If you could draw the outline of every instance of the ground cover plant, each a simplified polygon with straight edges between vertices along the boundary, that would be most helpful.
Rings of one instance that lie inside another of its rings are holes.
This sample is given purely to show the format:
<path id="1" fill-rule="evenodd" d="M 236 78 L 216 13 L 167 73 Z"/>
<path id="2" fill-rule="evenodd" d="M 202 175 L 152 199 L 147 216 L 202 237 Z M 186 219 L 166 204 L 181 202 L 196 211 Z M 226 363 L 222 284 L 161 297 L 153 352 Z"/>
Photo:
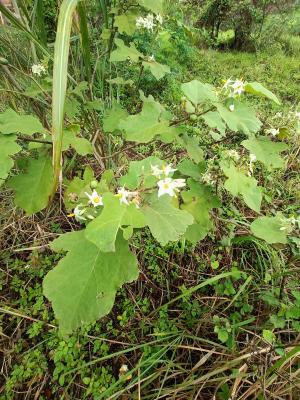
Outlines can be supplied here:
<path id="1" fill-rule="evenodd" d="M 130 399 L 239 399 L 298 398 L 300 307 L 299 281 L 300 207 L 299 154 L 300 111 L 298 95 L 298 59 L 279 50 L 277 54 L 222 53 L 197 48 L 199 29 L 189 24 L 185 12 L 197 12 L 190 5 L 159 0 L 85 2 L 74 0 L 64 0 L 57 6 L 49 2 L 15 2 L 0 6 L 2 19 L 0 59 L 2 72 L 0 125 L 1 239 L 1 313 L 2 369 L 1 398 Z"/>

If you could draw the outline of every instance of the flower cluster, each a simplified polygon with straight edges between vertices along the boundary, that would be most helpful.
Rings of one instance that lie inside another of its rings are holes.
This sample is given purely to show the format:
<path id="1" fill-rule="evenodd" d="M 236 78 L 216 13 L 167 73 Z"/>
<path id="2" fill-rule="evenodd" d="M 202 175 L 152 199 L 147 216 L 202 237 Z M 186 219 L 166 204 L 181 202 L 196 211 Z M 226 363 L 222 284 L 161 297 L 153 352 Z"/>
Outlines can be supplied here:
<path id="1" fill-rule="evenodd" d="M 300 217 L 297 218 L 297 219 L 293 217 L 287 218 L 283 217 L 281 220 L 282 225 L 280 228 L 281 231 L 286 231 L 289 233 L 290 233 L 295 229 L 297 229 L 297 224 L 299 228 L 300 226 Z"/>
<path id="2" fill-rule="evenodd" d="M 152 175 L 159 179 L 157 183 L 158 187 L 158 197 L 160 197 L 165 194 L 166 194 L 172 197 L 176 197 L 180 190 L 178 189 L 185 187 L 186 184 L 185 179 L 174 179 L 168 176 L 177 170 L 173 168 L 171 164 L 166 164 L 168 165 L 164 165 L 160 168 L 156 165 L 151 167 Z"/>
<path id="3" fill-rule="evenodd" d="M 280 130 L 279 129 L 271 128 L 269 130 L 268 128 L 265 132 L 268 134 L 273 135 L 271 136 L 276 137 L 280 132 Z"/>
<path id="4" fill-rule="evenodd" d="M 249 165 L 249 171 L 248 175 L 251 176 L 253 173 L 253 162 L 254 164 L 257 160 L 257 157 L 253 154 L 251 153 L 249 157 L 250 158 Z"/>
<path id="5" fill-rule="evenodd" d="M 236 80 L 234 81 L 230 79 L 226 80 L 223 86 L 223 88 L 227 94 L 231 97 L 233 97 L 240 96 L 245 90 L 245 83 L 241 80 Z M 234 111 L 234 106 L 229 109 L 232 111 Z"/>
<path id="6" fill-rule="evenodd" d="M 33 74 L 39 76 L 40 76 L 46 73 L 46 71 L 45 67 L 41 64 L 36 64 L 32 65 L 31 69 Z"/>
<path id="7" fill-rule="evenodd" d="M 181 188 L 185 187 L 186 183 L 185 179 L 174 179 L 169 176 L 176 171 L 171 164 L 165 164 L 160 167 L 156 165 L 151 166 L 151 175 L 155 176 L 158 179 L 157 184 L 158 190 L 157 195 L 160 197 L 166 194 L 172 197 L 176 197 Z M 79 204 L 75 207 L 73 213 L 68 216 L 73 217 L 79 222 L 82 222 L 93 219 L 98 215 L 97 211 L 97 207 L 103 206 L 103 197 L 93 188 L 92 193 L 84 192 L 88 199 L 87 205 Z M 120 203 L 126 205 L 134 204 L 136 208 L 140 208 L 141 200 L 140 193 L 137 191 L 130 191 L 123 187 L 117 189 L 115 197 L 119 198 Z M 91 184 L 91 187 L 94 187 L 94 180 Z"/>
<path id="8" fill-rule="evenodd" d="M 135 204 L 138 209 L 139 207 L 140 202 L 139 199 L 139 194 L 137 191 L 131 192 L 122 187 L 123 188 L 119 188 L 116 196 L 119 197 L 121 203 L 128 205 L 131 203 Z"/>
<path id="9" fill-rule="evenodd" d="M 237 151 L 232 149 L 233 150 L 229 150 L 226 152 L 228 157 L 232 159 L 237 162 L 240 160 L 240 156 L 238 152 Z"/>
<path id="10" fill-rule="evenodd" d="M 161 15 L 159 13 L 156 17 L 152 14 L 148 14 L 145 18 L 141 16 L 136 19 L 136 27 L 138 28 L 142 28 L 146 29 L 150 31 L 154 31 L 153 30 L 156 25 L 155 20 L 158 24 L 162 24 L 163 23 L 163 19 Z"/>

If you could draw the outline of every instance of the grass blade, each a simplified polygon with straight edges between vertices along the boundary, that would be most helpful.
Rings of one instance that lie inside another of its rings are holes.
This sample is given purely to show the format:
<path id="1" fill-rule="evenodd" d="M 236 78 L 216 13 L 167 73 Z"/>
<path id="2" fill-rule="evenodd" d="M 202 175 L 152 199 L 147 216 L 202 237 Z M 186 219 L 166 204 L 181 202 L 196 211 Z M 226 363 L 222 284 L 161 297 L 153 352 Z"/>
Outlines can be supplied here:
<path id="1" fill-rule="evenodd" d="M 86 13 L 86 8 L 84 3 L 80 2 L 78 5 L 78 10 L 80 29 L 80 33 L 81 43 L 83 55 L 84 63 L 86 74 L 86 79 L 89 83 L 90 85 L 91 81 L 91 65 L 90 48 L 90 44 L 88 30 L 88 23 Z"/>
<path id="2" fill-rule="evenodd" d="M 64 108 L 66 95 L 68 72 L 68 60 L 70 44 L 70 39 L 73 14 L 79 1 L 80 0 L 63 0 L 59 14 L 57 32 L 55 44 L 54 57 L 53 83 L 52 106 L 52 130 L 53 152 L 53 161 L 54 183 L 52 195 L 54 195 L 60 178 L 62 162 L 61 155 L 63 132 Z"/>

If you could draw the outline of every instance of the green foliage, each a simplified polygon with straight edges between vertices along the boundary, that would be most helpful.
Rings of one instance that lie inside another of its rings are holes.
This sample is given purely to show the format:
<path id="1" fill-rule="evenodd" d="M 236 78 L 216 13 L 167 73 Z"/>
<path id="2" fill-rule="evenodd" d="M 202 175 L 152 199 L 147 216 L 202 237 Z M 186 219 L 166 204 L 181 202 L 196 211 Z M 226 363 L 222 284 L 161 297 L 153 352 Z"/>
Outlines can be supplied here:
<path id="1" fill-rule="evenodd" d="M 46 155 L 40 155 L 38 159 L 29 159 L 25 172 L 13 177 L 12 176 L 6 184 L 15 191 L 15 202 L 17 206 L 23 208 L 26 212 L 27 215 L 31 215 L 39 211 L 48 205 L 50 195 L 53 183 L 53 172 L 50 158 Z"/>
<path id="2" fill-rule="evenodd" d="M 129 141 L 134 141 L 140 143 L 146 143 L 152 141 L 156 136 L 160 136 L 162 140 L 168 142 L 174 140 L 176 137 L 177 131 L 175 127 L 169 127 L 169 120 L 165 118 L 164 112 L 159 103 L 153 102 L 145 102 L 142 111 L 138 114 L 129 116 L 124 120 L 119 123 L 119 128 L 125 132 L 125 138 Z"/>
<path id="3" fill-rule="evenodd" d="M 19 133 L 25 135 L 31 135 L 35 133 L 44 133 L 45 130 L 40 122 L 37 117 L 30 115 L 20 115 L 11 109 L 7 109 L 4 113 L 0 114 L 0 132 L 5 135 L 15 133 Z"/>
<path id="4" fill-rule="evenodd" d="M 181 85 L 181 89 L 187 98 L 196 106 L 200 103 L 209 102 L 216 102 L 218 99 L 216 94 L 212 85 L 206 84 L 204 84 L 197 80 L 193 80 L 193 81 L 186 83 L 185 83 Z"/>
<path id="5" fill-rule="evenodd" d="M 115 43 L 117 47 L 118 48 L 111 52 L 110 59 L 111 62 L 120 62 L 125 61 L 129 58 L 132 62 L 138 62 L 139 58 L 143 58 L 143 54 L 138 51 L 135 46 L 134 43 L 130 43 L 130 47 L 125 45 L 123 40 L 121 39 L 115 39 L 114 43 Z"/>
<path id="6" fill-rule="evenodd" d="M 119 199 L 110 193 L 103 194 L 103 203 L 104 205 L 102 213 L 89 224 L 86 230 L 85 237 L 99 248 L 103 252 L 116 252 L 115 243 L 120 227 L 141 228 L 145 226 L 145 221 L 141 212 L 133 203 L 128 207 L 120 202 Z"/>
<path id="7" fill-rule="evenodd" d="M 258 138 L 253 137 L 250 139 L 243 141 L 242 144 L 243 146 L 256 156 L 257 160 L 261 162 L 268 168 L 283 168 L 285 164 L 284 159 L 279 154 L 284 151 L 289 147 L 284 143 L 276 142 L 272 142 L 269 138 L 261 136 L 256 137 Z"/>
<path id="8" fill-rule="evenodd" d="M 138 0 L 138 4 L 139 4 L 149 10 L 157 14 L 162 14 L 163 12 L 163 0 Z"/>
<path id="9" fill-rule="evenodd" d="M 9 173 L 14 164 L 13 160 L 10 156 L 17 154 L 21 149 L 20 144 L 19 146 L 16 142 L 17 137 L 14 135 L 8 135 L 4 136 L 0 135 L 0 152 L 1 156 L 0 161 L 0 186 L 2 185 L 8 176 Z"/>
<path id="10" fill-rule="evenodd" d="M 254 95 L 259 96 L 265 97 L 273 101 L 277 104 L 279 105 L 281 104 L 279 100 L 276 95 L 275 95 L 261 84 L 257 82 L 250 82 L 245 85 L 245 91 L 249 93 Z"/>
<path id="11" fill-rule="evenodd" d="M 258 132 L 262 125 L 261 121 L 257 118 L 254 112 L 247 105 L 243 104 L 238 101 L 234 101 L 234 111 L 231 111 L 226 107 L 222 104 L 216 104 L 217 109 L 221 117 L 227 125 L 229 129 L 235 132 L 242 132 L 246 134 Z"/>
<path id="12" fill-rule="evenodd" d="M 260 212 L 260 210 L 262 199 L 262 188 L 259 186 L 257 186 L 257 181 L 255 178 L 246 175 L 241 171 L 232 163 L 222 162 L 221 167 L 223 171 L 227 178 L 224 184 L 225 189 L 229 191 L 233 196 L 241 195 L 246 204 L 256 212 Z"/>
<path id="13" fill-rule="evenodd" d="M 172 205 L 171 200 L 166 195 L 158 199 L 153 201 L 143 209 L 144 216 L 152 234 L 157 241 L 163 246 L 172 241 L 177 241 L 185 232 L 188 226 L 193 223 L 193 217 L 185 211 L 182 211 Z"/>
<path id="14" fill-rule="evenodd" d="M 210 216 L 211 209 L 219 207 L 221 205 L 218 198 L 212 194 L 211 188 L 195 182 L 190 178 L 188 182 L 191 190 L 182 192 L 183 203 L 181 207 L 182 209 L 187 211 L 194 217 L 195 223 L 189 226 L 185 234 L 185 238 L 195 244 L 201 240 L 203 240 L 207 234 L 212 228 L 213 226 Z"/>
<path id="15" fill-rule="evenodd" d="M 51 244 L 54 251 L 68 251 L 67 255 L 63 258 L 53 270 L 49 272 L 44 281 L 44 293 L 52 302 L 56 317 L 60 324 L 61 331 L 66 335 L 81 326 L 89 323 L 107 314 L 112 308 L 117 288 L 129 281 L 136 279 L 138 275 L 137 262 L 135 256 L 129 252 L 127 243 L 119 236 L 116 243 L 117 250 L 113 253 L 103 253 L 93 244 L 85 238 L 84 231 L 79 231 L 62 235 Z"/>
<path id="16" fill-rule="evenodd" d="M 266 217 L 268 216 L 261 217 L 252 222 L 251 226 L 251 230 L 254 235 L 264 240 L 268 243 L 272 244 L 273 243 L 283 243 L 283 244 L 287 243 L 287 231 L 285 228 L 283 219 L 282 215 L 279 214 L 274 217 Z"/>
<path id="17" fill-rule="evenodd" d="M 153 76 L 158 80 L 162 79 L 166 74 L 170 73 L 170 67 L 166 65 L 161 64 L 154 60 L 151 60 L 147 61 L 143 61 L 142 64 L 145 68 L 150 70 Z"/>

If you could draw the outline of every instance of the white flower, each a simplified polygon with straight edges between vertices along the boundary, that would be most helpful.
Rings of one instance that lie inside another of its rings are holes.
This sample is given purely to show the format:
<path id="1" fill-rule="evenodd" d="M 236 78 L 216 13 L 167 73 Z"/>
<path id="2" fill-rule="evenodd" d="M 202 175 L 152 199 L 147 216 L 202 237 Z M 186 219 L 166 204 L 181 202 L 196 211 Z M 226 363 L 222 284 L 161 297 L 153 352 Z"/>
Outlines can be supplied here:
<path id="1" fill-rule="evenodd" d="M 156 20 L 161 26 L 163 23 L 163 18 L 161 14 L 159 14 L 156 16 Z"/>
<path id="2" fill-rule="evenodd" d="M 139 28 L 145 27 L 144 26 L 144 18 L 140 16 L 140 18 L 139 16 L 136 20 L 136 27 Z"/>
<path id="3" fill-rule="evenodd" d="M 226 80 L 223 86 L 223 89 L 227 91 L 228 90 L 229 90 L 231 85 L 234 81 L 229 78 L 229 79 Z"/>
<path id="4" fill-rule="evenodd" d="M 153 166 L 152 164 L 151 167 L 152 175 L 158 178 L 160 178 L 161 174 L 162 174 L 162 170 L 156 165 Z"/>
<path id="5" fill-rule="evenodd" d="M 156 176 L 154 177 L 160 178 L 163 176 L 167 177 L 172 173 L 176 171 L 176 169 L 172 168 L 172 164 L 166 164 L 168 165 L 163 165 L 160 169 L 157 165 L 153 166 L 151 164 L 152 175 Z"/>
<path id="6" fill-rule="evenodd" d="M 244 92 L 245 88 L 245 86 L 244 82 L 240 80 L 236 80 L 231 86 L 233 90 L 233 95 L 240 95 Z"/>
<path id="7" fill-rule="evenodd" d="M 300 122 L 300 112 L 295 112 L 295 116 Z"/>
<path id="8" fill-rule="evenodd" d="M 235 150 L 228 150 L 227 152 L 228 156 L 236 161 L 239 161 L 240 157 L 239 153 Z"/>
<path id="9" fill-rule="evenodd" d="M 81 205 L 77 205 L 74 210 L 74 215 L 76 220 L 80 221 L 84 221 L 87 219 L 83 216 L 85 212 L 85 209 L 81 207 L 83 206 Z"/>
<path id="10" fill-rule="evenodd" d="M 155 61 L 155 57 L 156 56 L 152 55 L 148 57 L 148 61 L 151 61 L 149 62 L 153 61 L 152 62 Z"/>
<path id="11" fill-rule="evenodd" d="M 216 182 L 213 178 L 212 174 L 211 173 L 207 171 L 206 173 L 202 175 L 202 181 L 207 184 L 211 184 L 212 185 L 216 183 Z"/>
<path id="12" fill-rule="evenodd" d="M 234 104 L 230 104 L 229 106 L 229 110 L 232 112 L 233 112 L 235 108 Z"/>
<path id="13" fill-rule="evenodd" d="M 41 64 L 35 64 L 33 65 L 32 65 L 31 69 L 33 74 L 36 75 L 41 76 L 41 75 L 46 73 L 46 71 L 45 67 Z"/>
<path id="14" fill-rule="evenodd" d="M 280 133 L 279 129 L 272 128 L 267 130 L 266 129 L 266 133 L 270 134 L 274 137 L 275 137 Z"/>
<path id="15" fill-rule="evenodd" d="M 133 199 L 132 201 L 139 209 L 138 192 L 134 191 L 135 192 L 131 192 L 125 189 L 125 187 L 121 187 L 123 188 L 119 188 L 116 196 L 119 197 L 120 201 L 120 203 L 127 205 L 131 204 L 128 202 L 132 199 Z"/>
<path id="16" fill-rule="evenodd" d="M 85 191 L 85 195 L 89 198 L 89 204 L 91 204 L 95 207 L 100 206 L 104 205 L 103 204 L 102 196 L 98 194 L 96 190 L 93 190 L 92 194 L 91 195 L 86 192 Z"/>
<path id="17" fill-rule="evenodd" d="M 118 188 L 117 198 L 118 196 L 120 200 L 120 204 L 121 203 L 128 205 L 129 205 L 129 200 L 128 202 L 129 195 L 129 191 L 128 191 L 123 187 L 119 189 Z"/>
<path id="18" fill-rule="evenodd" d="M 153 29 L 156 25 L 154 22 L 154 15 L 152 14 L 148 14 L 147 17 L 144 18 L 142 17 L 141 16 L 136 19 L 136 27 L 139 28 L 144 28 L 150 31 L 153 31 Z"/>
<path id="19" fill-rule="evenodd" d="M 165 178 L 165 179 L 158 181 L 157 184 L 159 189 L 158 192 L 158 197 L 160 197 L 165 194 L 167 194 L 172 197 L 176 196 L 176 193 L 179 192 L 179 188 L 183 188 L 186 184 L 185 179 L 179 179 Z"/>
<path id="20" fill-rule="evenodd" d="M 233 97 L 241 95 L 245 90 L 245 84 L 242 80 L 238 80 L 234 81 L 230 79 L 226 80 L 223 86 L 223 88 L 229 95 L 229 96 Z M 229 105 L 230 112 L 234 110 L 234 106 L 232 110 Z"/>
<path id="21" fill-rule="evenodd" d="M 248 175 L 251 176 L 253 173 L 253 163 L 256 162 L 257 158 L 254 154 L 250 153 L 249 159 L 250 157 L 249 167 L 249 171 Z"/>

